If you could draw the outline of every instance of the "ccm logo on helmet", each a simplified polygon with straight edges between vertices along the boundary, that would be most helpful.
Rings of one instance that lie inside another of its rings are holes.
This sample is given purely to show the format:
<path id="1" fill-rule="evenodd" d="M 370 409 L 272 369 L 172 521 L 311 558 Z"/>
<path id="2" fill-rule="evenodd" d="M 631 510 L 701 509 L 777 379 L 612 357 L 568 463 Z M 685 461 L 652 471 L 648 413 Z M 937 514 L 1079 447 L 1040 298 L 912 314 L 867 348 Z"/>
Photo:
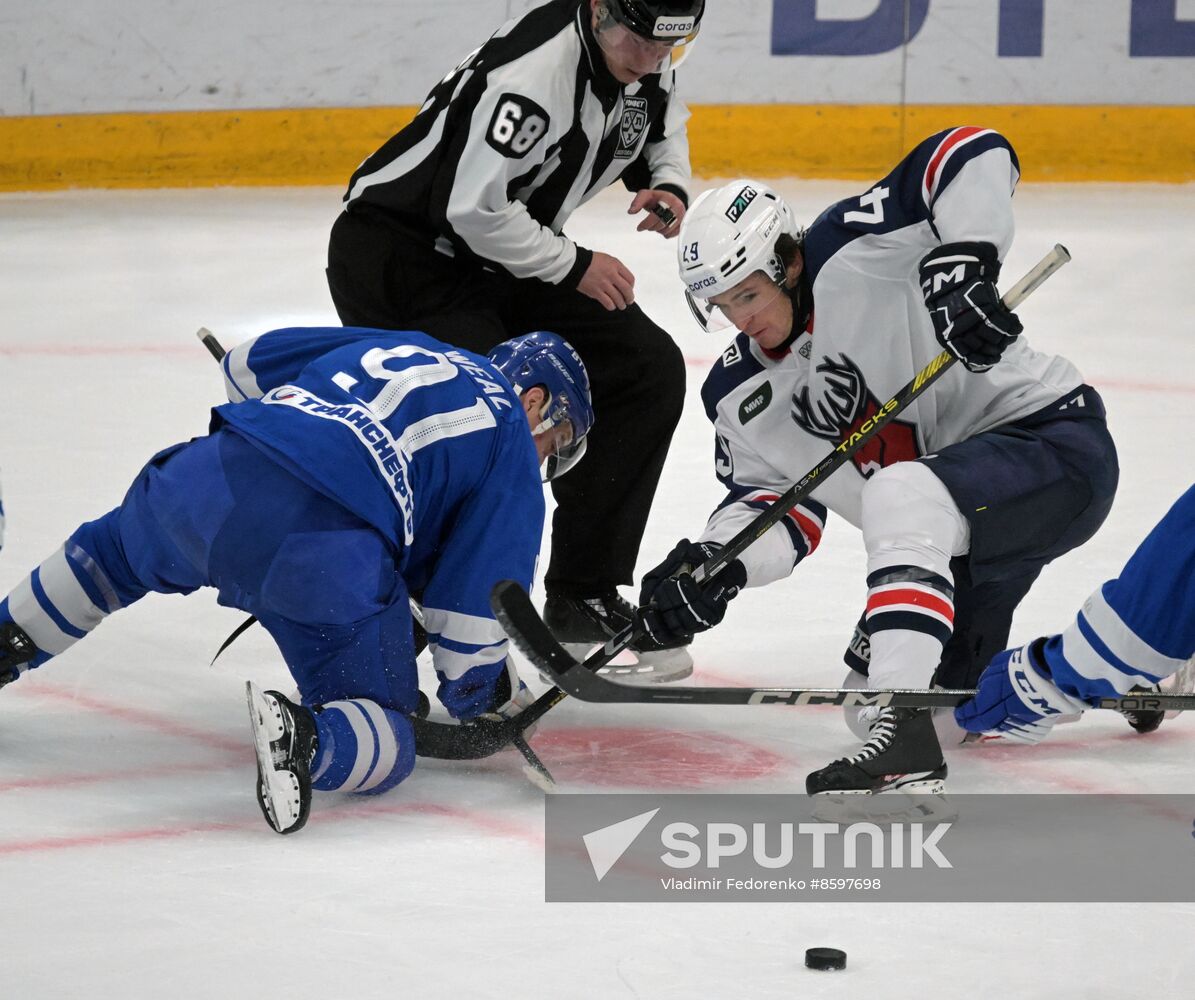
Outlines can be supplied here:
<path id="1" fill-rule="evenodd" d="M 657 18 L 653 31 L 654 36 L 686 36 L 692 32 L 696 21 L 692 16 L 686 17 L 674 17 L 662 16 Z"/>

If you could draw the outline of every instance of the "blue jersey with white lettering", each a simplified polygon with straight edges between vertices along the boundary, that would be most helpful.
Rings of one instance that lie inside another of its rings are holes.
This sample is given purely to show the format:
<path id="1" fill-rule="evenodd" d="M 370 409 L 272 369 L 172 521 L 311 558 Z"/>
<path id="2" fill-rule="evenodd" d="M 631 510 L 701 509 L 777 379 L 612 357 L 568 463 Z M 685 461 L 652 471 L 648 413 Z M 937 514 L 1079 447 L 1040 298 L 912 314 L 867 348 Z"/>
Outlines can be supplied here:
<path id="1" fill-rule="evenodd" d="M 490 589 L 500 579 L 513 579 L 530 589 L 541 540 L 545 509 L 536 451 L 518 395 L 487 359 L 418 333 L 344 328 L 276 329 L 234 349 L 222 361 L 231 402 L 213 410 L 213 429 L 226 424 L 255 444 L 287 470 L 371 524 L 394 545 L 407 589 L 421 597 L 436 670 L 451 681 L 475 666 L 500 664 L 506 657 L 507 641 L 489 606 Z"/>
<path id="2" fill-rule="evenodd" d="M 1056 684 L 1066 692 L 1086 700 L 1123 694 L 1136 685 L 1149 686 L 1172 674 L 1195 655 L 1195 485 L 1186 491 L 1143 541 L 1118 577 L 1106 582 L 1085 601 L 1074 622 L 1063 633 L 1048 638 L 1043 655 Z"/>

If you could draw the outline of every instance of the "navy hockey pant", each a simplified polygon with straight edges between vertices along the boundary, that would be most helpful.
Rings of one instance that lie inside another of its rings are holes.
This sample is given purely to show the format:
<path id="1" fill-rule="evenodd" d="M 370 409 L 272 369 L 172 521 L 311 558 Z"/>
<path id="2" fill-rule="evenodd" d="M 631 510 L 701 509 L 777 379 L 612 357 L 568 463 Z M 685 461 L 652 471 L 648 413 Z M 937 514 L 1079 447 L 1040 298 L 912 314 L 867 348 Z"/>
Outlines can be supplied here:
<path id="1" fill-rule="evenodd" d="M 970 552 L 950 560 L 954 584 L 954 625 L 935 676 L 935 683 L 948 688 L 973 688 L 991 657 L 1007 647 L 1013 613 L 1047 563 L 1087 541 L 1105 520 L 1115 495 L 1119 473 L 1115 445 L 1107 428 L 1102 400 L 1094 389 L 1086 385 L 1033 415 L 954 444 L 921 459 L 946 486 L 971 528 Z M 845 661 L 852 669 L 867 673 L 865 620 L 861 619 Z"/>

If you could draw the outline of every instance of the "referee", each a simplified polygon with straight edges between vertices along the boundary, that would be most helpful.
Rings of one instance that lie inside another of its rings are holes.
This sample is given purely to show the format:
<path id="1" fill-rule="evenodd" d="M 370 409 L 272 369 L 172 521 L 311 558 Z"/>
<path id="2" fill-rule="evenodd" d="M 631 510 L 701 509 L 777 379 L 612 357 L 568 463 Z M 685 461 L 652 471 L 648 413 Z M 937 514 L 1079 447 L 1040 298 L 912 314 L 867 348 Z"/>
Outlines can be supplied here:
<path id="1" fill-rule="evenodd" d="M 690 174 L 685 105 L 675 93 L 674 65 L 699 28 L 705 0 L 553 0 L 506 24 L 434 87 L 415 118 L 364 162 L 350 180 L 344 208 L 331 232 L 327 273 L 333 303 L 345 325 L 423 331 L 480 354 L 509 337 L 544 328 L 562 336 L 576 348 L 590 373 L 596 418 L 585 459 L 552 486 L 556 501 L 544 617 L 560 642 L 581 646 L 603 641 L 630 623 L 633 611 L 615 588 L 630 585 L 646 520 L 684 397 L 686 368 L 675 342 L 634 303 L 634 276 L 617 257 L 573 243 L 562 231 L 572 211 L 619 178 L 634 193 L 628 212 L 643 213 L 638 229 L 675 237 L 685 212 Z M 684 677 L 693 667 L 684 643 L 665 648 L 646 640 L 634 648 L 642 669 L 660 680 Z"/>

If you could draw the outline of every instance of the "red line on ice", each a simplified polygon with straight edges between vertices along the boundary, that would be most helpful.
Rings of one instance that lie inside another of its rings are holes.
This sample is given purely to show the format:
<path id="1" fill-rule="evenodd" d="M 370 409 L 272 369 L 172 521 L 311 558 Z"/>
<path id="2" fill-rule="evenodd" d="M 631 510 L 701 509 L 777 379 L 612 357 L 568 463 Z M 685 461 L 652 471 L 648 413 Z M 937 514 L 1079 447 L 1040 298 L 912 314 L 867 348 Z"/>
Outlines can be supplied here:
<path id="1" fill-rule="evenodd" d="M 148 711 L 117 704 L 40 682 L 40 677 L 38 685 L 25 688 L 12 687 L 13 692 L 23 697 L 40 697 L 65 703 L 70 703 L 104 716 L 163 733 L 167 735 L 195 742 L 219 751 L 244 756 L 251 745 L 247 735 L 244 740 L 234 740 L 184 725 L 166 716 Z"/>

